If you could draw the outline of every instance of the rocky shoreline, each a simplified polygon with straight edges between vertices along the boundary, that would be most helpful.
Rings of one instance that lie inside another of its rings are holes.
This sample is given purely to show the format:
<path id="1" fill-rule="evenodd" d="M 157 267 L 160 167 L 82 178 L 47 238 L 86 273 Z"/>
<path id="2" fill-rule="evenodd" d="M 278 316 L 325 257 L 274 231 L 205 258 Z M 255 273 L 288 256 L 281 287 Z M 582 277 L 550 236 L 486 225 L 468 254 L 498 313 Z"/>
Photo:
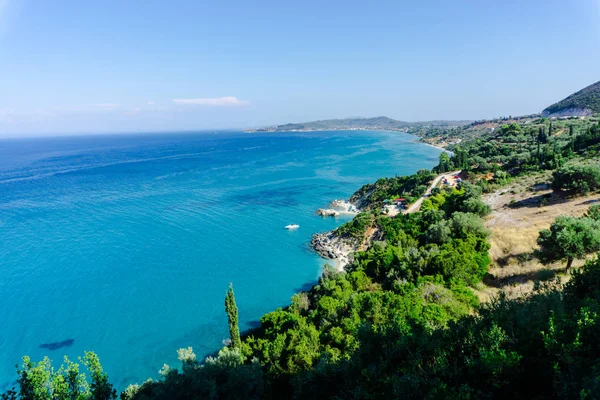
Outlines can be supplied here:
<path id="1" fill-rule="evenodd" d="M 317 215 L 326 217 L 331 216 L 336 217 L 342 214 L 355 215 L 360 212 L 358 208 L 353 204 L 345 200 L 334 200 L 330 203 L 329 208 L 321 208 L 316 211 Z"/>
<path id="2" fill-rule="evenodd" d="M 341 272 L 351 261 L 351 254 L 357 250 L 355 245 L 349 239 L 340 237 L 335 234 L 335 230 L 327 232 L 314 234 L 311 241 L 311 246 L 321 257 L 335 261 L 334 267 Z M 336 217 L 342 214 L 356 215 L 361 211 L 351 202 L 344 200 L 334 200 L 330 203 L 329 208 L 316 210 L 317 215 L 324 216 L 331 216 Z"/>
<path id="3" fill-rule="evenodd" d="M 346 266 L 352 261 L 352 253 L 356 251 L 355 246 L 347 239 L 335 235 L 335 230 L 330 232 L 314 234 L 311 241 L 311 246 L 321 257 L 336 261 L 334 266 L 338 271 L 343 271 Z"/>

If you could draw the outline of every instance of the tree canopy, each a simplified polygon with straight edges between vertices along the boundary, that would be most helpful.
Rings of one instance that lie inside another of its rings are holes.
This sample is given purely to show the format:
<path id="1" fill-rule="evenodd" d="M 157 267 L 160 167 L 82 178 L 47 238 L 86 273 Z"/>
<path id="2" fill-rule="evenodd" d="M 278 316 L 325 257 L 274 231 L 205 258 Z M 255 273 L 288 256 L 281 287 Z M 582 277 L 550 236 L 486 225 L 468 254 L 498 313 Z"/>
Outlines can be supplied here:
<path id="1" fill-rule="evenodd" d="M 600 251 L 600 221 L 585 217 L 577 218 L 573 217 L 561 216 L 547 229 L 541 231 L 538 238 L 538 243 L 540 247 L 538 254 L 541 260 L 546 263 L 562 260 L 567 260 L 567 271 L 571 268 L 572 262 L 576 259 L 582 259 L 587 255 L 595 252 Z"/>

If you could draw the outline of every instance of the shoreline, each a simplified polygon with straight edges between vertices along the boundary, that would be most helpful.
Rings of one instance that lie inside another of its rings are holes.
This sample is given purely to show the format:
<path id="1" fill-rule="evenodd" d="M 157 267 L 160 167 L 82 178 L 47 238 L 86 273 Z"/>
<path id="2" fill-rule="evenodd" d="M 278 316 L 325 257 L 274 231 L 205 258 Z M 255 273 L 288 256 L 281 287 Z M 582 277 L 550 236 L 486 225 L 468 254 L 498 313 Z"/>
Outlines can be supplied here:
<path id="1" fill-rule="evenodd" d="M 346 266 L 351 263 L 351 253 L 356 252 L 356 247 L 351 243 L 349 239 L 337 236 L 335 232 L 339 227 L 330 231 L 313 234 L 311 239 L 310 246 L 319 256 L 327 260 L 331 260 L 335 263 L 334 268 L 339 272 L 344 271 Z M 342 200 L 336 199 L 331 201 L 327 209 L 321 208 L 317 210 L 316 214 L 326 218 L 331 216 L 335 217 L 341 214 L 350 215 L 357 215 L 362 211 L 356 205 L 348 200 Z"/>
<path id="2" fill-rule="evenodd" d="M 444 152 L 451 153 L 452 155 L 452 152 L 443 147 L 432 144 L 420 140 L 415 142 L 419 143 L 424 144 L 431 147 L 438 149 Z"/>
<path id="3" fill-rule="evenodd" d="M 337 236 L 334 230 L 322 233 L 317 233 L 313 234 L 310 244 L 311 248 L 321 257 L 327 260 L 332 260 L 335 264 L 333 266 L 339 273 L 345 270 L 346 266 L 350 264 L 352 260 L 351 254 L 357 250 L 347 239 Z"/>

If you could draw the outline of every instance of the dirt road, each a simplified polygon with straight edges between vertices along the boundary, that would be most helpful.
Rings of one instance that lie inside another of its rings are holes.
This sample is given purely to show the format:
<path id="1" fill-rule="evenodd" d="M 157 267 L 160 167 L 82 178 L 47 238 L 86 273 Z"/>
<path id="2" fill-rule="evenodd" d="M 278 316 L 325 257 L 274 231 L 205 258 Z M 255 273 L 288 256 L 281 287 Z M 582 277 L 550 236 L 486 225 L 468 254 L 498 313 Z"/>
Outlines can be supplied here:
<path id="1" fill-rule="evenodd" d="M 416 201 L 407 208 L 404 212 L 405 214 L 419 211 L 421 206 L 424 199 L 430 196 L 433 188 L 437 186 L 444 176 L 448 176 L 452 177 L 461 173 L 461 169 L 457 171 L 454 171 L 441 174 L 436 177 L 432 182 L 423 196 L 422 196 Z"/>

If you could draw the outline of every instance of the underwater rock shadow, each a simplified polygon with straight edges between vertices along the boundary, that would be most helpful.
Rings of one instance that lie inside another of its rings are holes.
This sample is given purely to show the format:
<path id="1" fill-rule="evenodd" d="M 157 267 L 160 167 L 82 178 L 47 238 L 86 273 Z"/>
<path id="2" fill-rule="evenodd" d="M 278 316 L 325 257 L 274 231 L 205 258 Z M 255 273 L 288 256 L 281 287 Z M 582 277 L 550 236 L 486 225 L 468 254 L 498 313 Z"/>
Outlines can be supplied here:
<path id="1" fill-rule="evenodd" d="M 39 348 L 47 349 L 52 351 L 65 347 L 69 347 L 73 345 L 74 341 L 74 339 L 69 339 L 59 342 L 53 342 L 41 344 L 40 343 Z"/>

